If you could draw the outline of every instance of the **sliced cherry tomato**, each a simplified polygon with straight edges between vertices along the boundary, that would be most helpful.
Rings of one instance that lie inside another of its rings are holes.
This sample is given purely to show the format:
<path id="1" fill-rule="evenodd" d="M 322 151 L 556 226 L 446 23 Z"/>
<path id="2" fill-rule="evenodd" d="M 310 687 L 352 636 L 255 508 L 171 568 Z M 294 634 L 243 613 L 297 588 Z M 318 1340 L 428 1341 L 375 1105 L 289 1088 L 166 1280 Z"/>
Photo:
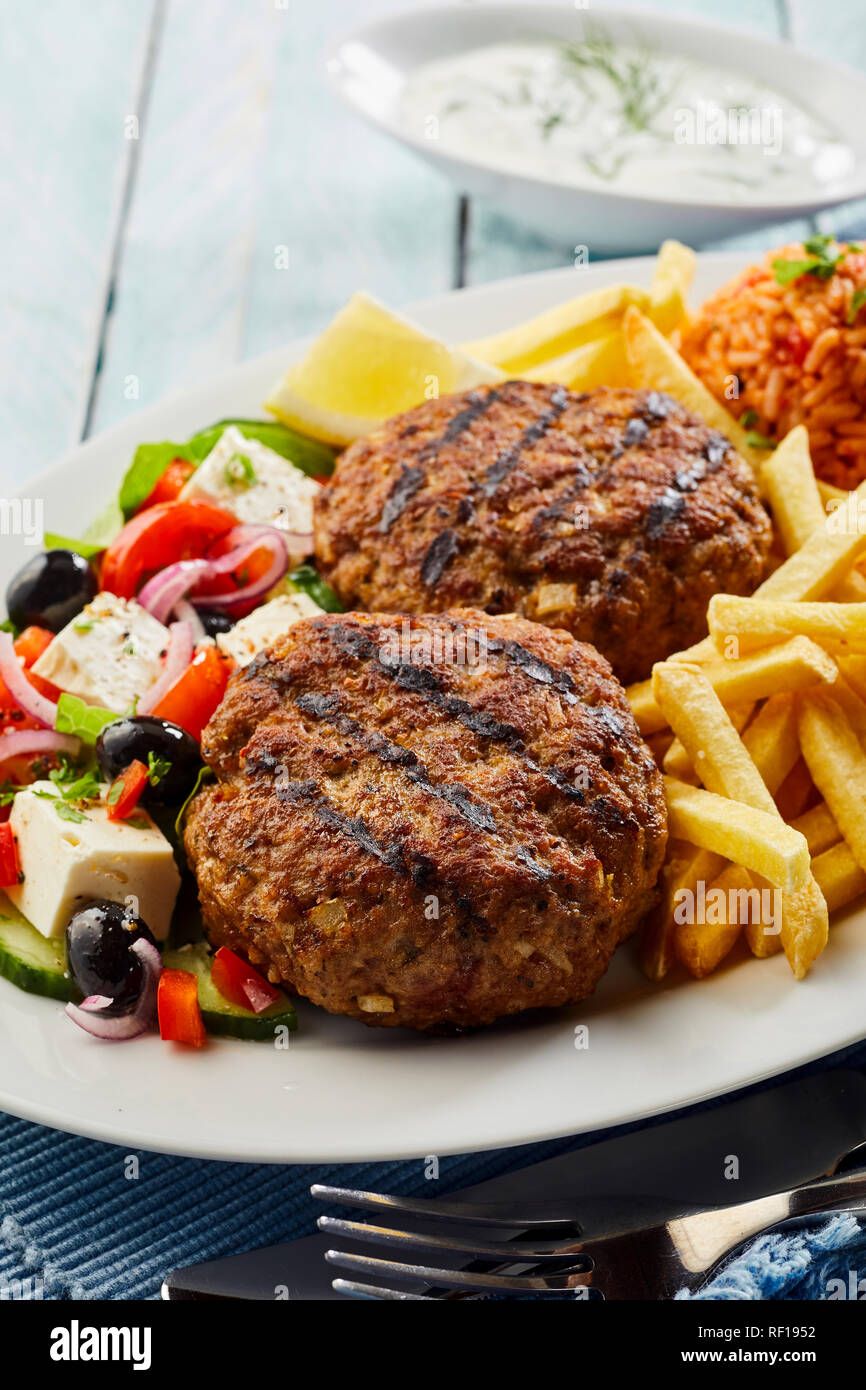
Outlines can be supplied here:
<path id="1" fill-rule="evenodd" d="M 197 977 L 190 972 L 174 969 L 163 969 L 159 982 L 157 998 L 157 1007 L 160 1035 L 163 1040 L 175 1041 L 195 1047 L 203 1047 L 206 1041 L 206 1035 L 198 999 Z"/>
<path id="2" fill-rule="evenodd" d="M 229 677 L 230 665 L 214 646 L 207 646 L 200 651 L 189 666 L 151 711 L 153 715 L 178 724 L 198 740 L 223 697 Z"/>
<path id="3" fill-rule="evenodd" d="M 211 973 L 213 983 L 219 992 L 232 1003 L 259 1014 L 278 1001 L 281 993 L 245 960 L 227 947 L 220 947 L 213 960 Z"/>
<path id="4" fill-rule="evenodd" d="M 35 626 L 29 626 L 23 630 L 14 643 L 15 654 L 23 661 L 25 668 L 31 668 L 54 639 L 54 632 Z"/>
<path id="5" fill-rule="evenodd" d="M 139 760 L 134 760 L 112 783 L 107 796 L 107 818 L 111 821 L 121 821 L 127 819 L 136 807 L 148 780 L 148 768 Z"/>
<path id="6" fill-rule="evenodd" d="M 211 545 L 239 523 L 231 513 L 203 501 L 163 502 L 141 512 L 127 524 L 104 553 L 101 574 L 101 587 L 123 598 L 133 598 L 144 580 L 158 570 L 179 560 L 202 557 Z"/>
<path id="7" fill-rule="evenodd" d="M 0 887 L 8 887 L 17 885 L 19 881 L 20 867 L 17 844 L 10 824 L 0 824 Z"/>
<path id="8" fill-rule="evenodd" d="M 170 463 L 161 476 L 150 494 L 136 511 L 140 513 L 156 505 L 176 500 L 188 480 L 196 470 L 196 464 L 189 460 L 181 457 L 176 457 Z"/>

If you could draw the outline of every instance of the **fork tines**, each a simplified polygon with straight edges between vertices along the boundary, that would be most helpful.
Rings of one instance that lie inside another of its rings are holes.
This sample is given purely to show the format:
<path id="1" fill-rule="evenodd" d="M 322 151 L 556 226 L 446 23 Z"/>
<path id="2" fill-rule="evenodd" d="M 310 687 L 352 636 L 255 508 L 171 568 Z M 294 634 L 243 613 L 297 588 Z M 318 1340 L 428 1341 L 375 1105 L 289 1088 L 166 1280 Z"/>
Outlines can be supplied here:
<path id="1" fill-rule="evenodd" d="M 319 1199 L 383 1213 L 423 1218 L 427 1222 L 448 1222 L 482 1230 L 482 1234 L 434 1234 L 324 1216 L 319 1218 L 318 1228 L 327 1234 L 344 1237 L 353 1242 L 393 1247 L 410 1258 L 391 1260 L 356 1252 L 331 1249 L 326 1252 L 326 1261 L 376 1282 L 364 1283 L 354 1279 L 335 1279 L 332 1286 L 338 1292 L 361 1298 L 419 1298 L 429 1302 L 432 1296 L 421 1293 L 405 1294 L 379 1283 L 383 1280 L 412 1283 L 431 1289 L 460 1291 L 455 1294 L 532 1294 L 574 1291 L 585 1297 L 592 1282 L 593 1261 L 576 1243 L 543 1248 L 544 1239 L 570 1238 L 573 1243 L 578 1231 L 574 1220 L 555 1217 L 514 1218 L 513 1213 L 490 1208 L 445 1204 L 316 1185 L 311 1192 Z M 469 1262 L 459 1268 L 413 1263 L 411 1257 L 418 1250 L 445 1257 L 467 1257 Z M 485 1239 L 483 1231 L 493 1229 L 502 1234 L 500 1240 Z"/>

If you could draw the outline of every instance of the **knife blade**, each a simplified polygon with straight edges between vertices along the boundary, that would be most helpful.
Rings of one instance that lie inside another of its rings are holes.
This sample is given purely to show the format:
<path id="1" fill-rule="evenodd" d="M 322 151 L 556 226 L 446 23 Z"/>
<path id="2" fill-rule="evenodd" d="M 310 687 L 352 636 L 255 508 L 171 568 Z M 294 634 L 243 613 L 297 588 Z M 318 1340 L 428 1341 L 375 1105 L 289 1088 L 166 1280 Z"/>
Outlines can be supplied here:
<path id="1" fill-rule="evenodd" d="M 695 1110 L 581 1147 L 449 1194 L 449 1199 L 509 1205 L 531 1214 L 558 1213 L 579 1221 L 588 1239 L 647 1225 L 697 1210 L 745 1201 L 831 1173 L 848 1152 L 866 1140 L 866 1074 L 855 1069 L 822 1071 Z M 223 1299 L 318 1301 L 338 1298 L 330 1286 L 333 1273 L 325 1264 L 324 1253 L 332 1242 L 325 1235 L 314 1235 L 177 1270 L 165 1280 L 161 1294 L 166 1300 Z M 362 1248 L 346 1240 L 345 1249 Z"/>

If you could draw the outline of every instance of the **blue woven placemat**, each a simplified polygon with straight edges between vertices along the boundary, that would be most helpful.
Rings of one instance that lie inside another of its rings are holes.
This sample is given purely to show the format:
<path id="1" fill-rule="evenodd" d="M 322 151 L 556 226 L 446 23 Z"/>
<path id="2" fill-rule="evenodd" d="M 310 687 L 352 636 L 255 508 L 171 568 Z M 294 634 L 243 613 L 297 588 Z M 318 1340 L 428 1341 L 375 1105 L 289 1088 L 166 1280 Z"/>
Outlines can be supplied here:
<path id="1" fill-rule="evenodd" d="M 320 1167 L 226 1164 L 128 1150 L 51 1130 L 0 1114 L 0 1287 L 31 1288 L 44 1299 L 158 1299 L 161 1282 L 170 1269 L 312 1233 L 318 1209 L 308 1195 L 313 1181 L 423 1195 L 431 1193 L 422 1160 Z M 441 1159 L 437 1192 L 452 1190 L 593 1141 L 596 1136 L 588 1135 L 543 1144 Z M 806 1072 L 842 1065 L 866 1067 L 866 1046 L 860 1045 L 802 1070 Z M 605 1132 L 609 1135 L 643 1127 L 633 1125 Z M 776 1277 L 772 1297 L 785 1297 Z"/>

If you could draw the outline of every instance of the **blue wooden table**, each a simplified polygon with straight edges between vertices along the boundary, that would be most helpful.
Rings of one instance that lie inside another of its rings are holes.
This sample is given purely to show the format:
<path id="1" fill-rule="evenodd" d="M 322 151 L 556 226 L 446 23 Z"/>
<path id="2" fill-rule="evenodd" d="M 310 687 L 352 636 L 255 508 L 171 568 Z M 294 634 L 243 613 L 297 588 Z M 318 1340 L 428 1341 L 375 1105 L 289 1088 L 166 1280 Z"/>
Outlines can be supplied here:
<path id="1" fill-rule="evenodd" d="M 371 16 L 421 0 L 91 0 L 74 5 L 65 0 L 0 0 L 3 47 L 0 273 L 3 306 L 0 484 L 14 487 L 83 439 L 148 404 L 225 366 L 321 326 L 357 286 L 364 286 L 394 305 L 468 283 L 569 263 L 570 248 L 553 245 L 480 204 L 461 212 L 459 195 L 447 181 L 336 103 L 322 82 L 321 53 L 329 38 Z M 866 32 L 862 0 L 727 0 L 722 13 L 716 0 L 658 0 L 647 9 L 679 10 L 788 40 L 866 68 Z M 763 247 L 766 232 L 744 243 Z"/>
<path id="2" fill-rule="evenodd" d="M 171 392 L 258 352 L 320 327 L 357 287 L 364 286 L 394 306 L 453 287 L 570 263 L 573 249 L 549 243 L 481 204 L 465 205 L 449 183 L 334 102 L 321 79 L 321 52 L 330 37 L 370 16 L 422 0 L 92 0 L 0 0 L 2 67 L 0 142 L 0 290 L 3 306 L 0 418 L 0 497 L 82 440 Z M 36 1277 L 49 1297 L 153 1296 L 170 1265 L 286 1237 L 312 1225 L 306 1170 L 201 1165 L 150 1155 L 142 1157 L 142 1200 L 127 1183 L 129 1155 L 0 1117 L 0 1281 Z M 690 13 L 777 37 L 866 69 L 864 0 L 686 0 L 658 0 L 645 8 Z M 390 1165 L 372 1177 L 359 1167 L 334 1173 L 344 1182 L 378 1181 L 396 1191 L 415 1189 L 409 1165 Z M 452 1186 L 489 1173 L 498 1159 L 446 1159 L 442 1175 Z M 848 207 L 820 220 L 825 231 L 847 225 L 859 211 Z M 766 230 L 734 244 L 760 249 L 769 242 Z M 771 235 L 803 234 L 802 223 Z"/>

